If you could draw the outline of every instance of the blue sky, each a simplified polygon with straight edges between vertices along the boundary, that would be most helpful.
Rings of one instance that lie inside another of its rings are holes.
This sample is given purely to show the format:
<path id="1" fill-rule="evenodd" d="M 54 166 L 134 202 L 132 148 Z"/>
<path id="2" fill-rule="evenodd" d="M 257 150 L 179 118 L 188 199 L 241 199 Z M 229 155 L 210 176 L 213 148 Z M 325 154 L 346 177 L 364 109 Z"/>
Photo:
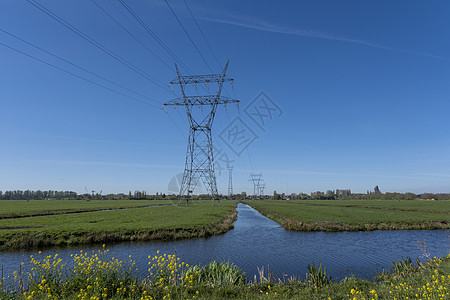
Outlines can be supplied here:
<path id="1" fill-rule="evenodd" d="M 187 2 L 213 52 L 208 47 L 183 1 L 167 0 L 203 56 L 199 55 L 164 0 L 133 0 L 126 2 L 167 48 L 195 74 L 218 73 L 229 58 L 228 75 L 235 79 L 233 86 L 227 85 L 223 95 L 240 99 L 240 106 L 219 107 L 213 129 L 216 152 L 219 193 L 227 193 L 228 174 L 221 156 L 232 160 L 234 192 L 253 192 L 249 174 L 262 172 L 267 192 L 309 193 L 318 190 L 349 188 L 355 192 L 364 192 L 378 184 L 382 192 L 450 192 L 450 103 L 450 38 L 450 2 L 443 1 L 223 1 L 192 0 Z M 167 193 L 171 179 L 184 170 L 188 128 L 184 112 L 172 108 L 162 109 L 162 104 L 181 95 L 175 85 L 173 94 L 167 84 L 175 78 L 174 59 L 132 18 L 119 1 L 0 0 L 0 102 L 2 106 L 0 133 L 0 190 L 29 189 L 71 190 L 84 194 L 84 189 L 115 193 L 139 190 Z M 86 41 L 29 3 L 41 5 L 140 71 L 134 71 Z M 253 136 L 252 143 L 237 151 L 223 135 L 237 118 Z M 261 92 L 265 92 L 267 103 L 279 109 L 259 126 L 251 114 Z M 64 62 L 10 35 L 14 35 L 70 62 Z M 137 37 L 138 42 L 115 22 Z M 114 18 L 114 22 L 98 6 Z"/>

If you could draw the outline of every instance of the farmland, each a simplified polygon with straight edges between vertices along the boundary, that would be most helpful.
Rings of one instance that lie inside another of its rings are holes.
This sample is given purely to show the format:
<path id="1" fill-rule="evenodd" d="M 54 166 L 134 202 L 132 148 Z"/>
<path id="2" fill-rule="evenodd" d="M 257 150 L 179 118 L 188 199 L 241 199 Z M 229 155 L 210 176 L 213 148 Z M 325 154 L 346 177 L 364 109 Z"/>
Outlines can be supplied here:
<path id="1" fill-rule="evenodd" d="M 307 200 L 286 201 L 264 200 L 262 201 L 246 201 L 245 203 L 251 206 L 266 216 L 281 224 L 285 229 L 300 231 L 316 231 L 320 230 L 327 231 L 384 230 L 405 229 L 445 229 L 450 228 L 450 200 L 444 200 L 434 201 L 412 200 Z"/>
<path id="2" fill-rule="evenodd" d="M 223 233 L 232 228 L 236 215 L 236 202 L 226 201 L 220 206 L 213 207 L 211 201 L 200 201 L 188 206 L 169 206 L 147 207 L 151 205 L 172 204 L 168 201 L 93 201 L 41 201 L 1 201 L 2 205 L 6 206 L 6 210 L 2 210 L 2 216 L 7 218 L 0 219 L 0 250 L 42 247 L 46 246 L 101 243 L 134 240 L 138 241 L 149 240 L 165 240 L 200 237 Z M 107 209 L 128 208 L 134 209 L 109 210 Z M 18 207 L 15 211 L 14 206 Z"/>
<path id="3" fill-rule="evenodd" d="M 17 200 L 3 200 L 0 215 L 0 249 L 4 250 L 112 242 L 124 241 L 167 240 L 201 237 L 224 233 L 233 227 L 233 222 L 236 218 L 235 201 L 222 201 L 222 205 L 213 207 L 210 201 L 199 201 L 189 206 L 173 206 L 173 201 L 163 200 L 93 200 L 89 201 L 73 200 L 33 200 L 29 201 Z M 263 214 L 279 223 L 288 230 L 305 231 L 338 231 L 416 229 L 450 229 L 450 200 L 433 201 L 411 200 L 305 200 L 288 201 L 262 200 L 264 201 L 244 201 Z"/>
<path id="4" fill-rule="evenodd" d="M 33 200 L 29 201 L 17 200 L 6 200 L 0 202 L 1 206 L 0 219 L 8 218 L 37 216 L 85 212 L 109 209 L 134 208 L 155 205 L 173 204 L 171 202 L 162 200 L 128 200 L 124 201 L 114 200 L 91 200 L 87 201 L 75 200 Z"/>

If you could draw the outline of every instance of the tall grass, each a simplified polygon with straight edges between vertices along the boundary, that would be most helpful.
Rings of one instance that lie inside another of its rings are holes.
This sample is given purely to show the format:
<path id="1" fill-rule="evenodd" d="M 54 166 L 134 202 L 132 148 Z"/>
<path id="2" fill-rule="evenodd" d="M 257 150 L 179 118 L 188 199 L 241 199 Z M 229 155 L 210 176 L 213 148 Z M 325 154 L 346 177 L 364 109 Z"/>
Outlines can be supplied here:
<path id="1" fill-rule="evenodd" d="M 416 265 L 414 265 L 411 258 L 409 257 L 405 257 L 407 258 L 403 258 L 397 262 L 392 262 L 393 268 L 393 272 L 396 274 L 400 275 L 404 275 L 408 273 L 412 273 L 417 271 L 422 263 L 421 263 L 419 259 L 416 259 Z"/>
<path id="2" fill-rule="evenodd" d="M 326 268 L 322 269 L 322 265 L 320 262 L 319 267 L 316 267 L 314 263 L 311 265 L 308 264 L 307 268 L 308 270 L 307 277 L 308 275 L 307 281 L 316 289 L 317 289 L 323 286 L 332 282 L 331 277 L 327 276 L 326 273 Z"/>
<path id="3" fill-rule="evenodd" d="M 244 272 L 238 267 L 228 262 L 220 262 L 214 261 L 205 266 L 193 266 L 185 271 L 185 276 L 193 279 L 192 280 L 193 284 L 198 285 L 202 284 L 210 287 L 231 286 L 244 285 L 246 282 L 246 276 Z"/>

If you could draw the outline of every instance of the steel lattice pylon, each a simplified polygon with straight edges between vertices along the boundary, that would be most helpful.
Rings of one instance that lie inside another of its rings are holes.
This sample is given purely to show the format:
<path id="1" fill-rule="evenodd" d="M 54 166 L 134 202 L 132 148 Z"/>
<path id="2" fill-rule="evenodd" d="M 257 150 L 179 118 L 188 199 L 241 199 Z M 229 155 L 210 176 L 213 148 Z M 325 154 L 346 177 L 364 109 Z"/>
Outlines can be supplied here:
<path id="1" fill-rule="evenodd" d="M 233 197 L 233 193 L 232 176 L 232 172 L 233 168 L 231 166 L 228 170 L 229 172 L 228 189 L 228 196 L 231 201 L 232 195 Z"/>
<path id="2" fill-rule="evenodd" d="M 261 200 L 261 196 L 262 198 L 264 195 L 265 184 L 263 179 L 262 176 L 262 172 L 259 174 L 250 174 L 250 181 L 253 183 L 254 187 L 254 191 L 253 195 L 255 199 L 258 198 Z"/>
<path id="3" fill-rule="evenodd" d="M 214 168 L 213 144 L 212 139 L 211 130 L 218 104 L 239 103 L 239 101 L 228 97 L 221 96 L 221 94 L 224 82 L 231 82 L 234 80 L 226 75 L 229 61 L 221 74 L 197 75 L 182 76 L 176 64 L 177 78 L 169 83 L 180 85 L 182 97 L 174 99 L 164 104 L 164 106 L 184 106 L 186 111 L 190 128 L 189 133 L 185 167 L 179 194 L 179 204 L 186 195 L 186 204 L 188 204 L 190 196 L 199 182 L 201 181 L 211 194 L 214 205 L 218 192 Z M 186 87 L 189 85 L 205 84 L 207 85 L 211 83 L 218 85 L 217 93 L 209 95 L 187 95 Z M 195 111 L 201 109 L 203 113 L 199 118 Z M 217 198 L 219 206 L 220 202 Z"/>

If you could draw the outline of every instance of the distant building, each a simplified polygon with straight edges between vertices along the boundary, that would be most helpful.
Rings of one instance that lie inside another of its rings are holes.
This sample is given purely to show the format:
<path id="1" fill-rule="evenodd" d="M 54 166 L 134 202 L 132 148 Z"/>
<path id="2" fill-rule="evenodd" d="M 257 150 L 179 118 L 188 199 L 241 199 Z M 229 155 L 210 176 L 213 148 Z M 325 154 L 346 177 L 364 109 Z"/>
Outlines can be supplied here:
<path id="1" fill-rule="evenodd" d="M 378 185 L 377 184 L 374 188 L 374 194 L 382 194 L 380 190 L 379 189 Z"/>

